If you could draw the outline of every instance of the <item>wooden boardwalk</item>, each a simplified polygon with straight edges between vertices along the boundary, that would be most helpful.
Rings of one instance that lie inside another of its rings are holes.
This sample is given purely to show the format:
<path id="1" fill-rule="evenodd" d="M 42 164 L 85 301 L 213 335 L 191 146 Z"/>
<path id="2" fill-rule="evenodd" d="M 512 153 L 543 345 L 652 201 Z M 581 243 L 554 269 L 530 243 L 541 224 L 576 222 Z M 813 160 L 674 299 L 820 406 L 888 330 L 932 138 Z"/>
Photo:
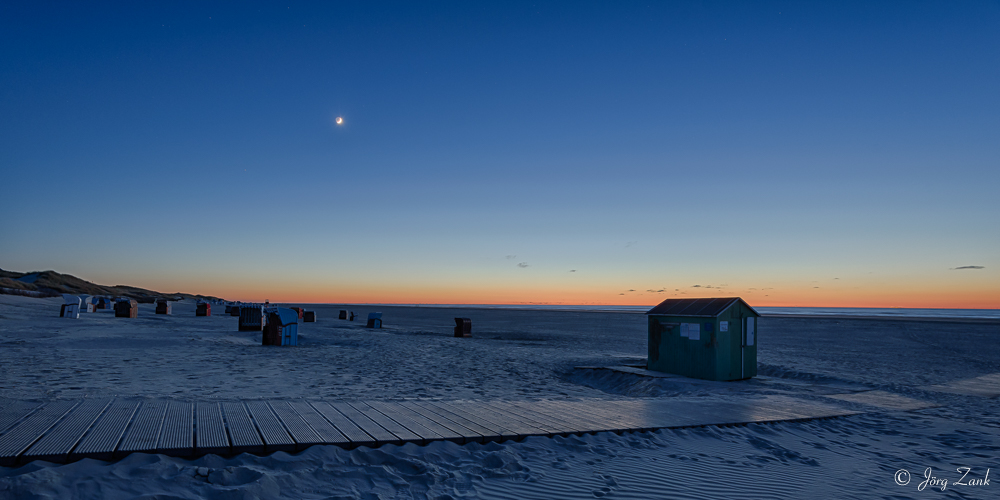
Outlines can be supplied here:
<path id="1" fill-rule="evenodd" d="M 618 433 L 685 427 L 805 420 L 857 414 L 843 408 L 785 396 L 769 396 L 721 401 L 631 399 L 627 400 L 443 401 L 436 400 L 384 401 L 253 400 L 233 402 L 194 402 L 124 398 L 61 400 L 42 404 L 17 401 L 0 401 L 0 466 L 14 466 L 36 460 L 64 463 L 86 458 L 116 460 L 134 452 L 159 453 L 172 456 L 192 458 L 208 454 L 231 456 L 242 453 L 265 454 L 277 451 L 296 452 L 320 443 L 348 448 L 413 443 L 421 445 L 442 440 L 458 443 L 518 440 L 530 436 L 562 436 L 609 431 Z"/>

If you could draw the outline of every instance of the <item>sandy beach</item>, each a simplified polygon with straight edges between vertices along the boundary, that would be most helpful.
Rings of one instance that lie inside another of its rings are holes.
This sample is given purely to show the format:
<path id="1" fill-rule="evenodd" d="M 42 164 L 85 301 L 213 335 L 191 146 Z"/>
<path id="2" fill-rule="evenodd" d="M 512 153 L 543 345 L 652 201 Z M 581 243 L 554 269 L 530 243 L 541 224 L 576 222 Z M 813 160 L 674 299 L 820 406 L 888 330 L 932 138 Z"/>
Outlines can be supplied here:
<path id="1" fill-rule="evenodd" d="M 760 377 L 737 383 L 649 377 L 607 367 L 643 365 L 646 349 L 645 315 L 633 313 L 415 307 L 315 305 L 317 323 L 301 323 L 298 348 L 261 347 L 259 334 L 236 331 L 236 318 L 220 315 L 197 319 L 193 302 L 176 302 L 172 315 L 154 315 L 152 305 L 142 304 L 138 319 L 115 318 L 111 312 L 84 313 L 78 320 L 57 318 L 59 300 L 0 295 L 0 401 L 47 401 L 55 399 L 116 396 L 229 401 L 263 398 L 359 400 L 491 400 L 679 398 L 728 399 L 780 394 L 830 403 L 830 394 L 877 391 L 935 407 L 907 411 L 858 401 L 836 401 L 861 415 L 816 421 L 667 430 L 619 435 L 610 433 L 481 444 L 439 443 L 345 450 L 332 446 L 314 446 L 301 453 L 224 458 L 212 455 L 193 460 L 138 453 L 112 463 L 88 459 L 63 465 L 40 462 L 0 470 L 0 498 L 102 497 L 107 498 L 675 498 L 732 497 L 756 498 L 843 497 L 902 498 L 917 494 L 918 481 L 902 487 L 893 480 L 894 471 L 907 468 L 917 479 L 929 466 L 953 484 L 946 490 L 963 498 L 991 498 L 991 488 L 956 485 L 958 467 L 971 467 L 977 478 L 996 466 L 1000 448 L 998 398 L 956 393 L 962 381 L 999 372 L 1000 356 L 994 348 L 1000 326 L 994 322 L 789 317 L 760 319 Z M 383 330 L 366 330 L 362 321 L 336 320 L 340 308 L 384 314 Z M 451 330 L 454 316 L 473 318 L 473 338 L 453 338 Z"/>

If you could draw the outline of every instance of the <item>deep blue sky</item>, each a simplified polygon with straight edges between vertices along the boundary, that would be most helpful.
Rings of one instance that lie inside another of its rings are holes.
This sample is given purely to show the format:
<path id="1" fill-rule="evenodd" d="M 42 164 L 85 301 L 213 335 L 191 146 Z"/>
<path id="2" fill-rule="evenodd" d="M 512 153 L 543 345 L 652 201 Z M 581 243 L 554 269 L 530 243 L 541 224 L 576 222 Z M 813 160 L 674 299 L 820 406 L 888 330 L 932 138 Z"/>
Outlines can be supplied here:
<path id="1" fill-rule="evenodd" d="M 1000 145 L 1000 3 L 996 2 L 344 3 L 124 3 L 108 6 L 30 3 L 0 6 L 0 165 L 3 184 L 0 267 L 17 270 L 57 269 L 93 280 L 257 299 L 261 294 L 298 300 L 400 302 L 503 302 L 527 301 L 652 303 L 699 283 L 714 292 L 757 297 L 758 304 L 865 305 L 874 297 L 899 297 L 901 305 L 933 305 L 935 295 L 984 295 L 1000 308 Z"/>

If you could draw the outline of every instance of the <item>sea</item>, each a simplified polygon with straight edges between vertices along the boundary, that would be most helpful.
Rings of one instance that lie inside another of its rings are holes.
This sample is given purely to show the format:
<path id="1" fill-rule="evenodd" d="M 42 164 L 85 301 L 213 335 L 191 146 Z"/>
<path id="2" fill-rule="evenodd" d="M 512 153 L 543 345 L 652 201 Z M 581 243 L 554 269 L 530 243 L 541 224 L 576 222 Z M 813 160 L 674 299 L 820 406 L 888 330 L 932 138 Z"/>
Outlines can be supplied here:
<path id="1" fill-rule="evenodd" d="M 858 308 L 836 307 L 754 307 L 761 315 L 850 316 L 866 316 L 885 317 L 995 319 L 1000 321 L 1000 309 L 946 309 L 924 308 Z M 564 311 L 625 312 L 646 313 L 652 306 L 618 305 L 511 304 L 356 304 L 366 306 L 419 307 L 477 309 L 502 309 Z"/>

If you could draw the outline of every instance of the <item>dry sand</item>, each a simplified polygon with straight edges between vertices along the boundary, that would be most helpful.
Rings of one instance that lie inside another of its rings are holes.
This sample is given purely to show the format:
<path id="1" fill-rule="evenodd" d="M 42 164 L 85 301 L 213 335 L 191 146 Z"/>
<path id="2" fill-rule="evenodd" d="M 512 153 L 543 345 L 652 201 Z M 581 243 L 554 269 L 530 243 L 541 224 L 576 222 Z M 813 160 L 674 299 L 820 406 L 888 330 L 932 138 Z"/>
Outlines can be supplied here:
<path id="1" fill-rule="evenodd" d="M 607 370 L 575 370 L 574 366 L 610 366 L 642 363 L 646 350 L 645 316 L 632 313 L 350 306 L 363 319 L 352 323 L 335 319 L 340 306 L 315 306 L 319 322 L 301 324 L 297 348 L 261 347 L 258 334 L 236 332 L 236 318 L 221 315 L 196 319 L 193 303 L 177 303 L 171 316 L 155 316 L 151 305 L 142 305 L 138 319 L 117 319 L 109 312 L 82 314 L 80 320 L 58 319 L 59 300 L 0 295 L 0 399 L 43 400 L 86 396 L 139 395 L 193 400 L 259 398 L 399 399 L 404 398 L 482 399 L 682 397 L 728 398 L 780 393 L 829 402 L 828 394 L 875 389 L 893 397 L 894 409 L 844 399 L 839 404 L 868 412 L 857 416 L 821 421 L 616 435 L 612 433 L 485 445 L 441 443 L 346 450 L 318 445 L 301 453 L 186 460 L 138 453 L 115 463 L 88 460 L 62 466 L 38 462 L 15 468 L 0 468 L 0 498 L 804 498 L 905 498 L 942 492 L 916 490 L 926 467 L 952 482 L 944 493 L 961 498 L 996 498 L 999 486 L 957 486 L 957 467 L 970 466 L 977 475 L 1000 468 L 1000 405 L 997 398 L 940 391 L 930 387 L 961 387 L 961 381 L 1000 372 L 1000 327 L 995 323 L 899 321 L 832 318 L 763 318 L 760 323 L 760 378 L 738 383 L 714 383 L 672 378 L 652 378 Z M 450 336 L 455 316 L 472 317 L 474 338 L 459 340 Z M 384 330 L 364 330 L 363 317 L 375 309 L 384 313 Z M 896 485 L 892 474 L 907 468 L 915 479 L 907 486 Z M 904 411 L 910 399 L 940 406 Z"/>

